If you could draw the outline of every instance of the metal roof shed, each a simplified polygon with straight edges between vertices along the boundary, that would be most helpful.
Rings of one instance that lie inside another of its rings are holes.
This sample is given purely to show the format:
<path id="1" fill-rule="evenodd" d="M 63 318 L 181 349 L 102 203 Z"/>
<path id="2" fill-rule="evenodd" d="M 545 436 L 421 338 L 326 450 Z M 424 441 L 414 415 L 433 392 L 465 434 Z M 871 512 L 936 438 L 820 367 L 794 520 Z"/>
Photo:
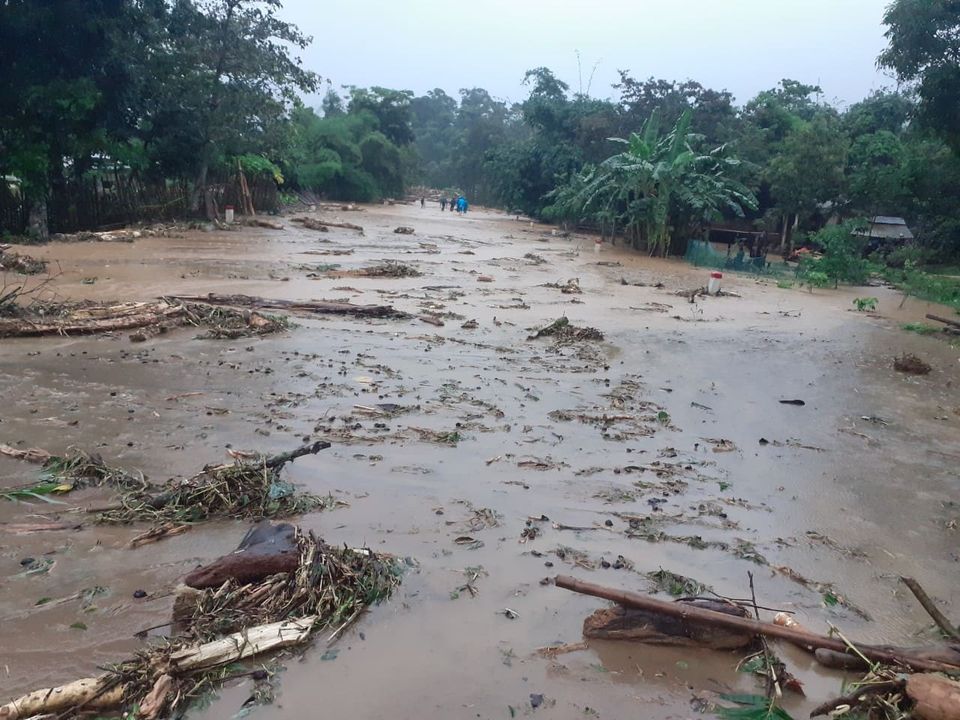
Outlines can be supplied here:
<path id="1" fill-rule="evenodd" d="M 872 239 L 885 240 L 913 240 L 914 236 L 903 218 L 888 216 L 876 216 L 871 218 L 867 228 L 864 232 L 858 233 Z"/>

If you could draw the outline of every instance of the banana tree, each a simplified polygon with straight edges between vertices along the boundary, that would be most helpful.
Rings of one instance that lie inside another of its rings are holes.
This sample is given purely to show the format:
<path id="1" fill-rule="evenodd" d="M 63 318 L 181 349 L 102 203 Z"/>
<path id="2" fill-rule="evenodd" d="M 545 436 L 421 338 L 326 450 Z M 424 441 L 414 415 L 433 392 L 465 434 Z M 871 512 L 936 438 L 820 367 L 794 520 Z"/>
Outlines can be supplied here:
<path id="1" fill-rule="evenodd" d="M 622 225 L 631 233 L 635 248 L 645 246 L 652 255 L 665 255 L 669 249 L 672 233 L 671 221 L 681 219 L 700 221 L 719 216 L 725 211 L 742 216 L 744 208 L 756 208 L 756 200 L 750 191 L 730 175 L 738 163 L 722 146 L 706 154 L 697 154 L 691 147 L 703 138 L 690 132 L 691 116 L 688 111 L 683 114 L 669 133 L 661 135 L 659 113 L 654 110 L 640 133 L 632 133 L 628 139 L 610 138 L 626 147 L 623 151 L 604 160 L 576 196 L 585 208 L 606 211 L 616 210 Z"/>

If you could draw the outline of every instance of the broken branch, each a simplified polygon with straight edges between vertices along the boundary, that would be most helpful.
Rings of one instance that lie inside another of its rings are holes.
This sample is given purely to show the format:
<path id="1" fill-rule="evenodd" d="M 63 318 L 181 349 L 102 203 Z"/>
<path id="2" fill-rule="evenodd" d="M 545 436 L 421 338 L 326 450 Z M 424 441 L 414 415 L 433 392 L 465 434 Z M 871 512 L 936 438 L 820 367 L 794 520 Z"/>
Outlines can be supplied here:
<path id="1" fill-rule="evenodd" d="M 849 649 L 844 641 L 794 628 L 785 627 L 766 622 L 728 615 L 682 603 L 670 603 L 636 593 L 605 587 L 566 576 L 558 576 L 554 579 L 557 587 L 609 600 L 624 606 L 667 615 L 692 623 L 722 627 L 785 640 L 810 651 L 821 647 L 841 653 L 848 653 Z M 858 645 L 858 650 L 871 661 L 910 667 L 916 670 L 924 670 L 936 672 L 957 672 L 960 668 L 960 649 L 951 646 L 939 659 L 922 658 L 918 650 L 901 648 Z"/>

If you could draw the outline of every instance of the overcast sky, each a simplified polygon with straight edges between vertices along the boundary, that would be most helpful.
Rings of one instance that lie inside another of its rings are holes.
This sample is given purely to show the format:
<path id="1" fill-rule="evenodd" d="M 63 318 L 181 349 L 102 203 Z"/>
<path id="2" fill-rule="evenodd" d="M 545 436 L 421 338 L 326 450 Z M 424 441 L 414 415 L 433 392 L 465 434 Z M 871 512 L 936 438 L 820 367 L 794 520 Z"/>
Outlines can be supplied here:
<path id="1" fill-rule="evenodd" d="M 873 90 L 893 83 L 875 69 L 875 59 L 885 45 L 881 20 L 887 0 L 476 0 L 472 2 L 427 0 L 285 0 L 282 15 L 315 39 L 303 56 L 305 65 L 336 85 L 378 85 L 423 93 L 438 86 L 454 96 L 460 88 L 479 86 L 504 99 L 517 102 L 527 95 L 521 83 L 525 69 L 546 65 L 575 90 L 580 87 L 576 50 L 582 58 L 582 83 L 585 90 L 593 65 L 598 64 L 590 90 L 593 96 L 611 97 L 618 69 L 628 69 L 635 78 L 695 79 L 710 88 L 730 90 L 741 103 L 786 77 L 822 86 L 825 100 L 841 105 L 855 102 Z"/>

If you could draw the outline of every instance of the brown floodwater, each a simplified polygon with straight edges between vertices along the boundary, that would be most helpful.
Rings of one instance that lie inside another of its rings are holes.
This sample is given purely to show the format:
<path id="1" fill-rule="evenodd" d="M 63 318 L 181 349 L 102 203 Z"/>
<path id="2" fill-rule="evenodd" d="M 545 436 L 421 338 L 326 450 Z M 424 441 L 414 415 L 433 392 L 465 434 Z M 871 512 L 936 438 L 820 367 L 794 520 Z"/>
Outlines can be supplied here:
<path id="1" fill-rule="evenodd" d="M 302 319 L 284 336 L 226 341 L 199 340 L 186 328 L 133 345 L 126 336 L 0 340 L 0 442 L 61 452 L 73 445 L 158 480 L 192 474 L 231 448 L 272 452 L 328 436 L 334 446 L 288 467 L 289 478 L 317 494 L 333 493 L 349 505 L 298 519 L 331 543 L 368 547 L 407 558 L 410 568 L 394 597 L 364 616 L 328 653 L 322 638 L 285 662 L 275 703 L 254 711 L 262 718 L 299 718 L 320 708 L 328 718 L 501 718 L 538 713 L 553 718 L 688 718 L 723 690 L 757 691 L 754 679 L 736 672 L 738 654 L 592 640 L 586 649 L 546 659 L 537 648 L 581 641 L 581 621 L 604 602 L 540 583 L 558 572 L 641 592 L 655 589 L 645 574 L 663 568 L 697 579 L 724 596 L 744 598 L 753 571 L 760 605 L 793 610 L 801 623 L 818 632 L 833 624 L 862 641 L 918 644 L 933 638 L 928 619 L 897 578 L 913 574 L 953 617 L 959 619 L 960 351 L 940 339 L 904 332 L 899 325 L 944 310 L 881 287 L 829 290 L 781 289 L 772 281 L 727 275 L 723 287 L 739 295 L 688 300 L 675 292 L 706 284 L 707 271 L 610 247 L 594 255 L 592 240 L 479 209 L 463 217 L 434 208 L 395 205 L 342 214 L 367 232 L 253 229 L 137 239 L 134 243 L 76 243 L 21 249 L 52 262 L 61 271 L 48 288 L 62 297 L 123 300 L 214 291 L 293 299 L 347 299 L 357 303 L 387 303 L 412 313 L 450 313 L 443 328 L 413 320 Z M 127 548 L 143 527 L 107 528 L 89 525 L 82 510 L 107 499 L 108 494 L 65 496 L 66 505 L 0 503 L 0 699 L 93 673 L 139 648 L 136 632 L 168 621 L 176 581 L 188 570 L 235 547 L 246 527 L 240 521 L 209 524 L 151 546 Z M 807 688 L 808 698 L 787 697 L 786 706 L 798 717 L 841 689 L 842 675 L 820 669 L 795 648 L 777 649 Z M 564 315 L 574 324 L 601 329 L 605 340 L 557 347 L 548 339 L 526 340 L 532 329 Z M 414 265 L 420 278 L 328 278 L 318 264 L 352 269 L 387 259 Z M 241 680 L 192 716 L 218 719 L 236 716 L 252 689 Z M 627 514 L 648 517 L 655 530 L 719 545 L 629 538 Z M 0 457 L 0 485 L 35 479 L 37 467 Z M 934 366 L 927 377 L 894 372 L 894 356 L 913 351 Z M 409 405 L 412 411 L 386 420 L 363 417 L 354 407 L 379 402 Z M 457 446 L 432 444 L 416 428 L 459 432 Z M 470 527 L 474 509 L 499 513 L 497 527 Z M 855 313 L 852 300 L 869 295 L 880 299 L 876 313 Z M 78 526 L 70 529 L 29 533 L 31 525 L 56 519 Z M 461 590 L 467 568 L 481 568 L 474 596 Z M 519 542 L 529 517 L 543 516 L 536 539 Z M 773 570 L 785 566 L 822 585 L 804 586 Z M 52 561 L 43 573 L 24 574 L 25 558 Z M 582 295 L 544 286 L 578 277 Z M 850 605 L 826 605 L 827 584 Z M 453 542 L 464 534 L 483 543 L 474 549 Z M 397 225 L 413 226 L 415 235 L 393 234 Z M 530 694 L 544 694 L 544 704 L 533 710 Z"/>

